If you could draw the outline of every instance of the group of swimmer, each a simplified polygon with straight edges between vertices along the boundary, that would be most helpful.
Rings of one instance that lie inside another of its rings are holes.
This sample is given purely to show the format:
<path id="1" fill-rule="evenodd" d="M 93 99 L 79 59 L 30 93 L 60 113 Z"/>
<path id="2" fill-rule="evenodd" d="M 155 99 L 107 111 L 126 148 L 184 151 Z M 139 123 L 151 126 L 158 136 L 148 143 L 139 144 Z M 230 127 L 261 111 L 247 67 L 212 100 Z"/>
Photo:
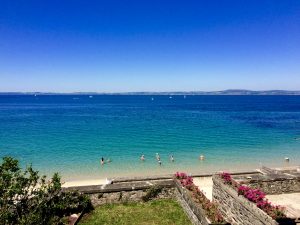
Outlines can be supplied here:
<path id="1" fill-rule="evenodd" d="M 106 163 L 110 163 L 111 161 L 109 158 L 105 161 L 103 157 L 102 157 L 100 161 L 100 164 L 103 165 Z"/>
<path id="2" fill-rule="evenodd" d="M 162 165 L 162 162 L 159 154 L 157 153 L 156 152 L 156 156 L 155 156 L 157 161 L 159 165 Z M 170 155 L 169 160 L 172 162 L 176 161 L 175 160 L 173 155 Z M 203 161 L 205 159 L 204 155 L 200 155 L 199 158 L 199 160 Z M 145 154 L 141 155 L 140 159 L 141 161 L 145 161 L 145 155 L 143 155 Z"/>
<path id="3" fill-rule="evenodd" d="M 157 161 L 160 166 L 162 165 L 162 162 L 159 154 L 157 152 L 155 156 L 155 157 Z M 102 157 L 100 161 L 100 164 L 103 165 L 106 163 L 110 163 L 111 161 L 112 160 L 108 159 L 105 161 L 103 157 Z M 140 157 L 141 162 L 142 161 L 145 161 L 146 159 L 144 154 L 143 153 Z M 172 162 L 176 161 L 175 160 L 173 155 L 170 155 L 169 160 Z M 200 161 L 203 161 L 205 159 L 204 155 L 200 155 L 199 158 Z"/>
<path id="4" fill-rule="evenodd" d="M 160 166 L 162 165 L 162 162 L 159 154 L 157 153 L 156 153 L 155 157 L 157 161 Z M 171 162 L 174 162 L 175 160 L 173 154 L 172 156 L 171 154 L 169 158 Z M 145 161 L 145 155 L 143 155 L 145 154 L 141 155 L 140 159 L 141 161 Z"/>

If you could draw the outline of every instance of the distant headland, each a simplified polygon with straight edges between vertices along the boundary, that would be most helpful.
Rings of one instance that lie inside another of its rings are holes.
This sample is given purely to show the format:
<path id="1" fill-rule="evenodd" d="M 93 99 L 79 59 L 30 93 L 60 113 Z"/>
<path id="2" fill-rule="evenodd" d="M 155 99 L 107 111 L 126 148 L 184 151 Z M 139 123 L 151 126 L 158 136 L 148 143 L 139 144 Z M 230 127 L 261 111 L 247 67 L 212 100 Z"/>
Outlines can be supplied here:
<path id="1" fill-rule="evenodd" d="M 278 90 L 269 90 L 257 91 L 241 89 L 227 89 L 229 90 L 213 91 L 187 91 L 157 92 L 72 92 L 68 93 L 48 92 L 0 92 L 0 95 L 300 95 L 300 91 Z"/>

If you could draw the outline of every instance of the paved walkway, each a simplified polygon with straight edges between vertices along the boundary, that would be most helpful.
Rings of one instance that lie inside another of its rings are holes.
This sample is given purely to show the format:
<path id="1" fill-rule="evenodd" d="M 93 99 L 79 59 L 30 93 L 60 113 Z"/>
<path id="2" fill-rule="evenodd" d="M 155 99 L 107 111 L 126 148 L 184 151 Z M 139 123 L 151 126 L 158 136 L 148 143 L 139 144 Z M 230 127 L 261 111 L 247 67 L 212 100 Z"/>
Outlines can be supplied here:
<path id="1" fill-rule="evenodd" d="M 209 177 L 199 177 L 193 178 L 194 184 L 198 186 L 198 187 L 205 195 L 208 199 L 212 201 L 212 189 L 213 185 L 212 178 L 211 176 Z"/>
<path id="2" fill-rule="evenodd" d="M 291 218 L 300 218 L 300 193 L 290 193 L 288 194 L 271 195 L 267 195 L 266 198 L 271 202 L 274 204 L 283 206 L 286 208 L 287 212 L 287 216 Z"/>

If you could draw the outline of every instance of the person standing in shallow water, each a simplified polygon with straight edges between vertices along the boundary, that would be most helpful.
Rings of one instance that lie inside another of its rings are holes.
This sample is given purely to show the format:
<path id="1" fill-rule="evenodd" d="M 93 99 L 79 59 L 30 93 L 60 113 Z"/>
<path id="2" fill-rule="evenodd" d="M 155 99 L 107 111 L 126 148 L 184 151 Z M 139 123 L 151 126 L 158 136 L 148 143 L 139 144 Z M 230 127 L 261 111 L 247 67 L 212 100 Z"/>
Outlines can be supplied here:
<path id="1" fill-rule="evenodd" d="M 158 162 L 161 167 L 162 163 L 160 159 L 159 158 Z"/>
<path id="2" fill-rule="evenodd" d="M 145 161 L 145 156 L 143 155 L 141 155 L 140 159 L 141 161 Z"/>
<path id="3" fill-rule="evenodd" d="M 205 156 L 204 155 L 200 155 L 199 158 L 200 162 L 201 161 L 205 160 Z"/>
<path id="4" fill-rule="evenodd" d="M 105 162 L 103 156 L 100 161 L 101 165 L 104 165 Z"/>
<path id="5" fill-rule="evenodd" d="M 156 157 L 157 161 L 160 161 L 160 156 L 157 152 L 156 154 Z"/>
<path id="6" fill-rule="evenodd" d="M 172 154 L 170 157 L 170 161 L 173 162 L 174 162 L 174 158 Z"/>

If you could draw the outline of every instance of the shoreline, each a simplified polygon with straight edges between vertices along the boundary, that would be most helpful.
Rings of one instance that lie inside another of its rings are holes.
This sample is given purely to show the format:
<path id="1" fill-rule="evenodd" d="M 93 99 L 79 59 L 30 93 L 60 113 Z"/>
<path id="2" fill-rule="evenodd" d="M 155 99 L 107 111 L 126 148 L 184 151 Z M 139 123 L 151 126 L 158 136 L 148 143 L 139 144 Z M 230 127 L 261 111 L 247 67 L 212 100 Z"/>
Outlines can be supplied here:
<path id="1" fill-rule="evenodd" d="M 85 179 L 72 180 L 66 181 L 62 181 L 63 185 L 61 186 L 65 188 L 72 187 L 101 185 L 105 185 L 107 180 L 108 179 L 118 183 L 134 181 L 156 180 L 168 179 L 172 179 L 173 175 L 174 174 L 166 174 L 162 175 L 142 176 L 129 176 L 105 178 Z M 251 170 L 227 170 L 225 171 L 235 175 L 248 174 L 258 173 L 258 168 Z M 217 172 L 207 173 L 197 173 L 191 174 L 193 177 L 198 178 L 211 177 L 212 175 L 222 171 L 215 171 Z M 272 167 L 272 169 L 285 170 L 287 170 L 299 168 L 299 166 L 288 166 L 286 167 Z M 184 171 L 179 171 L 182 172 L 186 172 Z"/>
<path id="2" fill-rule="evenodd" d="M 261 164 L 252 162 L 253 163 L 229 163 L 225 165 L 221 164 L 207 164 L 204 160 L 197 165 L 192 165 L 184 166 L 181 164 L 173 164 L 173 166 L 169 168 L 167 167 L 151 167 L 139 168 L 128 170 L 121 170 L 121 168 L 115 167 L 114 169 L 108 168 L 101 169 L 90 171 L 80 170 L 82 171 L 73 170 L 73 173 L 69 174 L 64 171 L 59 172 L 62 182 L 67 183 L 73 184 L 75 182 L 79 182 L 90 181 L 90 183 L 96 183 L 100 180 L 111 179 L 138 178 L 144 177 L 163 176 L 171 176 L 177 172 L 185 172 L 189 174 L 198 176 L 203 175 L 207 175 L 216 173 L 220 171 L 230 171 L 234 173 L 252 171 L 254 171 L 262 166 L 266 166 L 272 168 L 294 168 L 300 165 L 300 161 L 295 161 L 287 163 L 284 162 L 280 163 L 265 163 Z"/>

